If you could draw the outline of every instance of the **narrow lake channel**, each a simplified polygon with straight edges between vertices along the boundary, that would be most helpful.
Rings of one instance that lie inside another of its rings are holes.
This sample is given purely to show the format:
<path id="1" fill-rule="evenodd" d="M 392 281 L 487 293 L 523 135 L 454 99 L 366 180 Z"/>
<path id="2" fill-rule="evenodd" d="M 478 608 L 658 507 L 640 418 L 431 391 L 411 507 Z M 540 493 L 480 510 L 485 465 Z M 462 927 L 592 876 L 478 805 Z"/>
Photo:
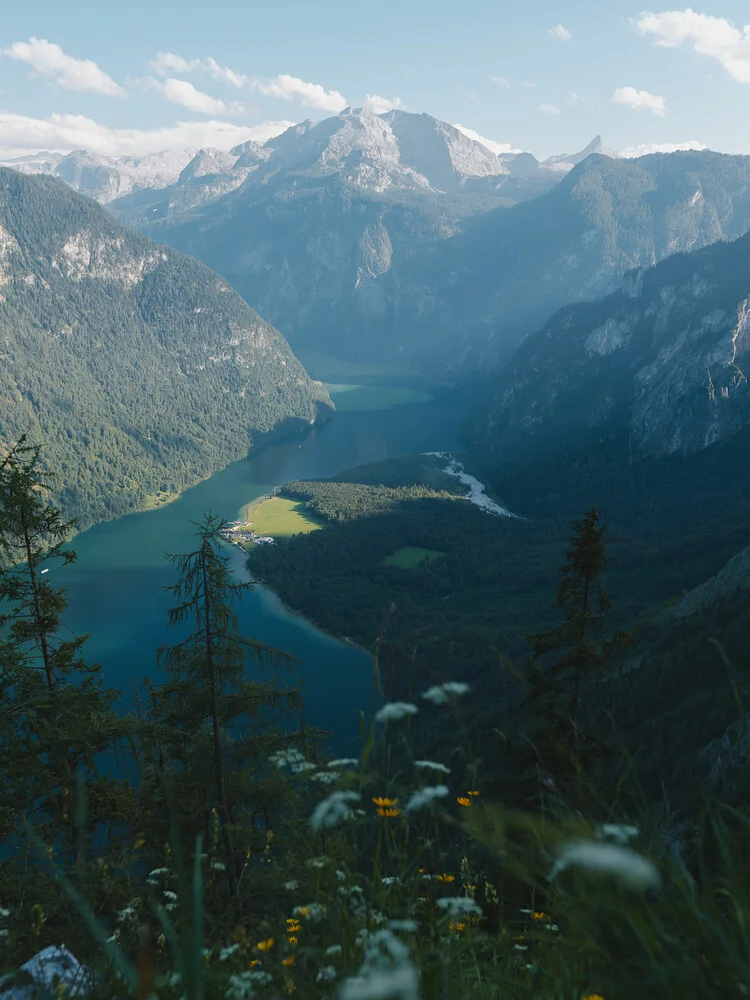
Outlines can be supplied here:
<path id="1" fill-rule="evenodd" d="M 106 683 L 123 692 L 125 704 L 133 704 L 135 690 L 145 676 L 157 679 L 156 650 L 162 643 L 174 641 L 165 625 L 172 598 L 163 588 L 174 581 L 173 571 L 164 558 L 164 552 L 188 552 L 194 543 L 192 523 L 209 511 L 233 520 L 245 504 L 291 479 L 328 477 L 354 465 L 415 452 L 456 450 L 456 426 L 461 413 L 460 398 L 441 392 L 437 398 L 381 408 L 358 409 L 351 389 L 344 387 L 331 394 L 340 399 L 342 408 L 328 425 L 312 432 L 307 438 L 272 447 L 224 469 L 187 491 L 169 505 L 98 525 L 76 537 L 77 564 L 52 569 L 56 582 L 67 589 L 69 606 L 64 621 L 73 634 L 90 633 L 86 656 L 103 664 Z M 237 608 L 243 633 L 290 652 L 301 661 L 297 669 L 303 684 L 306 724 L 331 731 L 334 752 L 345 754 L 358 748 L 359 712 L 373 704 L 371 659 L 361 650 L 326 634 L 300 616 L 288 613 L 274 593 L 258 584 Z M 232 564 L 238 577 L 248 579 L 244 554 L 237 546 L 230 546 Z M 376 407 L 380 401 L 374 386 L 361 395 L 362 406 Z M 393 403 L 393 387 L 383 387 L 382 402 Z"/>

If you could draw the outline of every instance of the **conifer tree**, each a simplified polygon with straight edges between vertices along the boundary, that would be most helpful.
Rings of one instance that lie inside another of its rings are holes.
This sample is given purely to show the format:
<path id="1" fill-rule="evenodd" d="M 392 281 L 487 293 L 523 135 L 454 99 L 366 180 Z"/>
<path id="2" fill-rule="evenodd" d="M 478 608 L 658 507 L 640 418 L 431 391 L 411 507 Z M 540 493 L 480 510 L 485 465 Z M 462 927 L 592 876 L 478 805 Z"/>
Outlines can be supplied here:
<path id="1" fill-rule="evenodd" d="M 630 640 L 626 633 L 617 630 L 609 639 L 600 636 L 604 618 L 611 607 L 611 599 L 603 584 L 603 574 L 609 561 L 605 541 L 606 529 L 597 510 L 593 507 L 575 524 L 569 547 L 566 551 L 555 602 L 563 616 L 562 622 L 554 628 L 525 636 L 532 650 L 526 670 L 528 690 L 525 702 L 533 711 L 536 723 L 533 740 L 536 750 L 548 770 L 565 770 L 574 758 L 579 765 L 582 758 L 596 755 L 597 741 L 581 722 L 583 683 L 604 673 L 614 653 Z"/>
<path id="2" fill-rule="evenodd" d="M 233 605 L 252 585 L 233 581 L 221 539 L 227 522 L 209 513 L 196 525 L 198 546 L 193 552 L 166 556 L 178 570 L 178 581 L 169 588 L 178 602 L 169 612 L 169 625 L 189 629 L 183 641 L 159 651 L 159 662 L 171 677 L 162 687 L 151 687 L 156 725 L 149 750 L 152 786 L 166 807 L 181 810 L 180 827 L 188 848 L 201 833 L 215 842 L 215 820 L 218 816 L 230 896 L 238 896 L 241 868 L 238 858 L 239 841 L 253 824 L 255 810 L 266 814 L 274 799 L 273 775 L 263 777 L 267 755 L 300 738 L 300 733 L 282 731 L 283 718 L 301 706 L 298 687 L 280 687 L 274 676 L 261 682 L 248 676 L 252 665 L 265 667 L 288 666 L 294 658 L 261 642 L 241 635 Z"/>
<path id="3" fill-rule="evenodd" d="M 133 810 L 130 785 L 101 771 L 101 754 L 114 749 L 131 730 L 129 719 L 119 719 L 113 708 L 119 693 L 102 687 L 101 666 L 86 664 L 81 653 L 87 636 L 68 639 L 61 636 L 61 617 L 66 607 L 64 590 L 51 584 L 41 568 L 52 559 L 72 562 L 76 555 L 66 544 L 74 522 L 66 522 L 48 499 L 48 481 L 40 468 L 39 447 L 29 447 L 22 438 L 0 462 L 0 775 L 0 848 L 6 857 L 4 895 L 7 902 L 13 895 L 37 903 L 28 887 L 48 884 L 47 873 L 29 861 L 23 823 L 30 823 L 38 837 L 53 848 L 59 861 L 85 867 L 91 832 L 113 824 L 121 827 Z M 87 807 L 85 815 L 77 808 L 77 786 L 82 777 L 85 787 Z"/>

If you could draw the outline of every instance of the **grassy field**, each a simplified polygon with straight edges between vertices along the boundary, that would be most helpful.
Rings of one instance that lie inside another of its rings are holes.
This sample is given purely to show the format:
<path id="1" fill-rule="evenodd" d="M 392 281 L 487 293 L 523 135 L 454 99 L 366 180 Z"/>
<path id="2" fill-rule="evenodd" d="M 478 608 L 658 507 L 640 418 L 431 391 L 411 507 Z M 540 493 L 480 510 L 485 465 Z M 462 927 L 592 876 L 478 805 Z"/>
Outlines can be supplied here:
<path id="1" fill-rule="evenodd" d="M 381 410 L 408 403 L 419 403 L 428 402 L 435 397 L 425 391 L 406 387 L 388 386 L 375 386 L 351 384 L 325 384 L 339 412 Z"/>
<path id="2" fill-rule="evenodd" d="M 442 558 L 446 553 L 440 551 L 418 547 L 406 546 L 396 550 L 384 560 L 384 564 L 410 570 L 415 569 L 422 565 L 428 558 L 432 561 Z"/>
<path id="3" fill-rule="evenodd" d="M 278 497 L 274 497 L 270 499 L 266 497 L 245 507 L 244 517 L 251 525 L 253 531 L 262 536 L 279 537 L 287 537 L 300 533 L 307 533 L 322 527 L 325 522 L 306 511 L 304 502 Z"/>
<path id="4" fill-rule="evenodd" d="M 158 491 L 147 496 L 143 510 L 151 510 L 163 506 L 172 502 L 180 496 L 180 492 L 164 492 Z"/>

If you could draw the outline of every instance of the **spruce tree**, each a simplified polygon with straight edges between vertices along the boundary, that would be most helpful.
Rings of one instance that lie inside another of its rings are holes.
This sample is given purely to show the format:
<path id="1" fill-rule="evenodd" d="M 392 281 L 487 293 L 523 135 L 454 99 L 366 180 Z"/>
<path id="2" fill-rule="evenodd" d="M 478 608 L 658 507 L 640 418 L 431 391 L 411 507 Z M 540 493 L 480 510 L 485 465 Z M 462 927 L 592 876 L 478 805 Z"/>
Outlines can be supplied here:
<path id="1" fill-rule="evenodd" d="M 101 754 L 111 753 L 132 729 L 129 719 L 119 719 L 113 708 L 119 692 L 103 688 L 100 665 L 85 663 L 81 651 L 87 637 L 62 638 L 61 617 L 66 607 L 64 590 L 51 584 L 41 569 L 53 558 L 71 562 L 76 555 L 66 544 L 74 522 L 66 522 L 48 498 L 48 479 L 41 470 L 40 450 L 20 440 L 0 462 L 0 774 L 0 849 L 5 857 L 3 897 L 21 904 L 19 916 L 51 892 L 48 874 L 34 857 L 24 831 L 26 823 L 52 849 L 58 864 L 74 864 L 80 876 L 89 886 L 91 834 L 97 829 L 100 843 L 110 841 L 103 833 L 116 827 L 123 831 L 127 817 L 132 814 L 132 791 L 128 784 L 106 773 Z M 78 808 L 78 788 L 82 779 L 85 788 L 86 812 Z M 56 905 L 63 909 L 66 904 L 58 895 Z"/>
<path id="2" fill-rule="evenodd" d="M 563 621 L 554 628 L 524 636 L 531 646 L 531 655 L 526 667 L 527 694 L 524 702 L 533 710 L 535 725 L 533 737 L 534 753 L 545 769 L 560 778 L 578 770 L 584 761 L 611 751 L 601 742 L 583 720 L 582 700 L 585 683 L 604 675 L 614 653 L 629 641 L 629 635 L 618 630 L 610 638 L 601 638 L 601 632 L 605 616 L 611 608 L 611 599 L 603 584 L 603 575 L 609 560 L 605 543 L 606 529 L 597 510 L 593 507 L 575 524 L 569 547 L 566 551 L 555 603 L 562 613 Z"/>
<path id="3" fill-rule="evenodd" d="M 177 809 L 187 851 L 202 833 L 208 843 L 215 842 L 217 816 L 230 897 L 238 897 L 241 872 L 239 852 L 246 844 L 258 810 L 268 821 L 272 804 L 283 804 L 278 773 L 269 773 L 265 766 L 269 754 L 301 739 L 301 733 L 284 731 L 281 724 L 302 705 L 298 687 L 281 687 L 274 676 L 262 681 L 249 677 L 252 669 L 291 665 L 293 658 L 279 650 L 241 634 L 233 606 L 253 585 L 233 580 L 221 536 L 228 523 L 210 513 L 196 524 L 198 547 L 189 553 L 166 555 L 178 572 L 178 581 L 169 588 L 178 603 L 169 612 L 169 626 L 187 628 L 188 634 L 177 645 L 162 647 L 157 660 L 170 676 L 161 687 L 150 687 L 155 725 L 148 749 L 151 794 L 164 803 L 164 812 Z"/>

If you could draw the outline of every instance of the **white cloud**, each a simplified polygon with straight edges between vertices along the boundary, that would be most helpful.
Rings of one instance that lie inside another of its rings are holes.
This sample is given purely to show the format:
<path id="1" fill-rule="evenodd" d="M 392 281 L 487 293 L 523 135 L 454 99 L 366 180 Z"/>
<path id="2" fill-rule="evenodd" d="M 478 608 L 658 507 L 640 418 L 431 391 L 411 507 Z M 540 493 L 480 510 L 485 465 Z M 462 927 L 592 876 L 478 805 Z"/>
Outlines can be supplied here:
<path id="1" fill-rule="evenodd" d="M 750 24 L 739 29 L 726 19 L 697 13 L 689 9 L 681 11 L 669 11 L 657 14 L 645 12 L 631 22 L 640 35 L 653 35 L 658 45 L 664 47 L 677 47 L 686 42 L 690 42 L 697 53 L 716 59 L 733 78 L 742 83 L 750 83 Z"/>
<path id="2" fill-rule="evenodd" d="M 626 105 L 636 110 L 647 110 L 656 115 L 663 116 L 666 112 L 665 100 L 663 96 L 652 94 L 644 90 L 640 91 L 632 87 L 623 87 L 616 90 L 613 96 L 613 102 Z"/>
<path id="3" fill-rule="evenodd" d="M 555 25 L 555 27 L 548 29 L 548 33 L 559 40 L 567 42 L 571 40 L 572 36 L 570 31 L 561 24 Z"/>
<path id="4" fill-rule="evenodd" d="M 551 104 L 543 104 L 539 106 L 539 110 L 547 114 L 555 116 L 559 116 L 560 112 L 559 108 L 555 105 Z"/>
<path id="5" fill-rule="evenodd" d="M 490 81 L 498 85 L 502 86 L 506 88 L 510 88 L 511 84 L 509 80 L 505 77 L 494 76 L 490 76 Z"/>
<path id="6" fill-rule="evenodd" d="M 618 154 L 624 158 L 632 158 L 657 153 L 670 153 L 678 151 L 699 150 L 704 150 L 708 148 L 706 145 L 695 140 L 691 140 L 683 143 L 651 143 L 638 145 L 621 150 Z"/>
<path id="7" fill-rule="evenodd" d="M 254 80 L 250 82 L 253 89 L 265 95 L 279 98 L 290 101 L 296 101 L 300 106 L 332 111 L 338 113 L 346 107 L 348 102 L 338 91 L 326 91 L 321 85 L 304 81 L 299 78 L 286 74 L 282 74 L 270 80 Z"/>
<path id="8" fill-rule="evenodd" d="M 498 142 L 484 137 L 472 129 L 455 122 L 454 127 L 463 134 L 469 138 L 481 144 L 497 155 L 511 153 L 518 153 L 522 151 L 513 147 L 512 148 L 511 144 Z"/>
<path id="9" fill-rule="evenodd" d="M 391 99 L 375 94 L 367 94 L 364 104 L 365 109 L 375 114 L 382 114 L 390 110 L 396 109 L 401 110 L 405 109 L 405 105 L 401 99 L 397 97 Z"/>
<path id="10" fill-rule="evenodd" d="M 227 102 L 213 97 L 197 89 L 190 82 L 173 78 L 168 78 L 162 83 L 154 80 L 153 83 L 170 103 L 176 104 L 196 112 L 211 115 L 241 115 L 249 113 L 243 104 L 236 102 Z"/>
<path id="11" fill-rule="evenodd" d="M 32 37 L 26 42 L 15 42 L 7 48 L 3 50 L 3 54 L 17 61 L 28 64 L 39 74 L 52 77 L 63 87 L 72 90 L 96 93 L 108 96 L 124 96 L 125 90 L 120 86 L 92 60 L 75 58 L 65 53 L 59 44 Z"/>
<path id="12" fill-rule="evenodd" d="M 197 148 L 210 146 L 226 150 L 250 139 L 263 142 L 281 133 L 294 124 L 290 121 L 271 121 L 252 126 L 242 126 L 219 120 L 199 122 L 178 122 L 172 125 L 153 129 L 111 129 L 83 116 L 56 114 L 44 119 L 0 112 L 0 156 L 5 159 L 43 150 L 54 152 L 69 152 L 76 149 L 84 149 L 104 155 L 140 155 L 172 149 Z"/>
<path id="13" fill-rule="evenodd" d="M 160 76 L 167 77 L 174 73 L 179 73 L 184 75 L 194 72 L 203 72 L 207 73 L 217 80 L 228 83 L 238 88 L 246 87 L 250 82 L 248 77 L 229 68 L 220 66 L 213 57 L 198 58 L 187 60 L 176 54 L 169 52 L 157 52 L 155 58 L 149 63 L 149 67 Z"/>

